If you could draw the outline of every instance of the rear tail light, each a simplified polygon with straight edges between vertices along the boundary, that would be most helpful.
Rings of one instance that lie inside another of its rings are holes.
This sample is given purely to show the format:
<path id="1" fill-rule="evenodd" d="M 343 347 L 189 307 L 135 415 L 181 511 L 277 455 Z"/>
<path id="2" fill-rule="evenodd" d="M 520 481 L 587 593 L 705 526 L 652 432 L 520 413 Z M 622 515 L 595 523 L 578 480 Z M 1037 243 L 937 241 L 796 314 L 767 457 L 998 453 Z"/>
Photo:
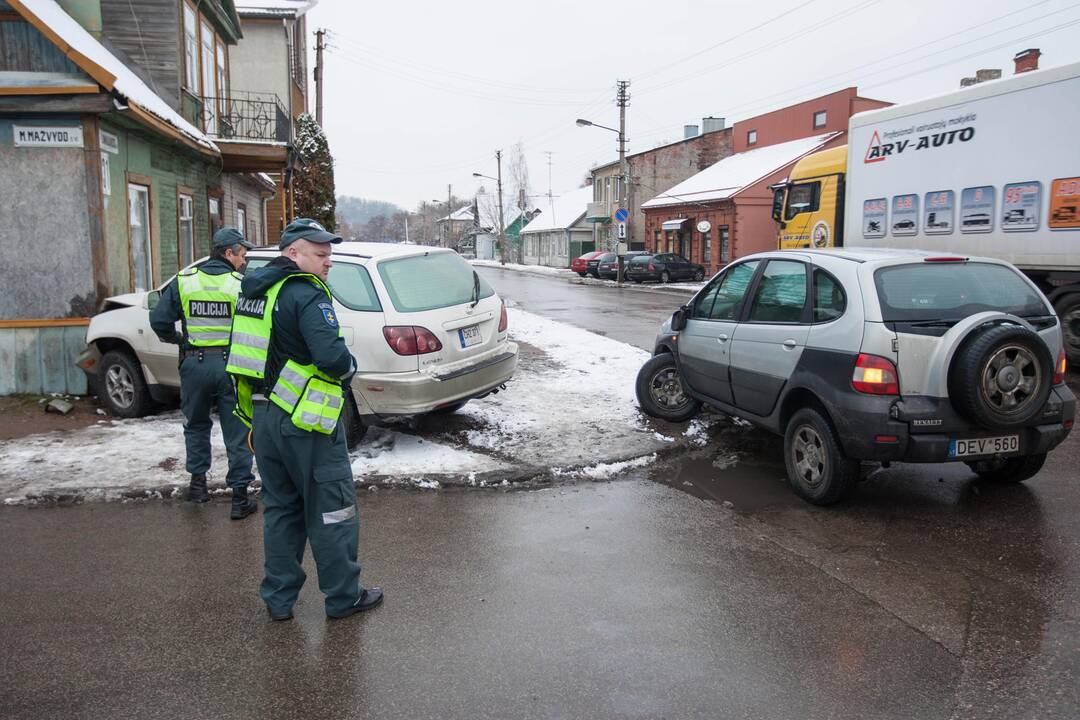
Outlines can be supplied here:
<path id="1" fill-rule="evenodd" d="M 508 316 L 505 304 L 505 301 L 502 302 L 500 318 L 498 328 L 498 332 L 501 333 L 507 330 L 508 324 Z"/>
<path id="2" fill-rule="evenodd" d="M 382 331 L 388 344 L 395 353 L 404 356 L 425 354 L 442 350 L 442 343 L 426 328 L 414 326 L 385 326 Z"/>
<path id="3" fill-rule="evenodd" d="M 852 384 L 855 390 L 862 393 L 881 395 L 899 395 L 898 375 L 894 364 L 889 359 L 867 354 L 859 354 L 855 366 L 852 379 Z"/>
<path id="4" fill-rule="evenodd" d="M 1059 385 L 1064 384 L 1066 371 L 1066 354 L 1063 347 L 1059 352 L 1059 354 L 1055 366 L 1052 382 L 1053 385 Z"/>

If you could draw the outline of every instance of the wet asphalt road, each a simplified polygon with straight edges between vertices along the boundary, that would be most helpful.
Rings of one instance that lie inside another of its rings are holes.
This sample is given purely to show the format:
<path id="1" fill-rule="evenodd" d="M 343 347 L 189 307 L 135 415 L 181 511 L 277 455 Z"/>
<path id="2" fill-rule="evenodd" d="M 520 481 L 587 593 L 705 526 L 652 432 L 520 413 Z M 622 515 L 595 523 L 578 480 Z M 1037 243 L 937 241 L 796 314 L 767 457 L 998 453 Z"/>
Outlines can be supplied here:
<path id="1" fill-rule="evenodd" d="M 258 518 L 230 523 L 224 501 L 205 507 L 158 501 L 64 507 L 0 508 L 0 707 L 4 718 L 79 717 L 312 718 L 1076 718 L 1080 713 L 1080 433 L 1052 454 L 1042 474 L 1021 486 L 999 487 L 975 481 L 963 466 L 898 466 L 869 476 L 849 501 L 829 510 L 799 502 L 784 485 L 778 442 L 762 432 L 730 427 L 711 446 L 610 482 L 528 490 L 368 491 L 361 495 L 363 579 L 387 588 L 387 604 L 368 615 L 330 624 L 324 618 L 313 565 L 293 623 L 268 623 L 257 594 L 262 553 Z M 564 307 L 532 277 L 495 285 L 525 309 L 543 314 L 580 311 L 579 316 L 611 323 L 603 288 L 572 287 Z M 669 298 L 631 290 L 617 303 L 632 310 L 620 325 L 645 324 L 646 303 Z"/>

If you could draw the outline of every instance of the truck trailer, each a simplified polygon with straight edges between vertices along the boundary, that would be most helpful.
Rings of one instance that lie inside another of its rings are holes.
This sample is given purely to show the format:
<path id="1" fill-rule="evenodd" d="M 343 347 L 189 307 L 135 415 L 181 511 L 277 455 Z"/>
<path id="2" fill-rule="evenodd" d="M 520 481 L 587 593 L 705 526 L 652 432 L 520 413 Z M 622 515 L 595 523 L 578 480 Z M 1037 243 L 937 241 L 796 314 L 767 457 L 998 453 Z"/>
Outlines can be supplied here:
<path id="1" fill-rule="evenodd" d="M 1006 260 L 1021 269 L 1051 300 L 1061 320 L 1069 362 L 1080 366 L 1080 143 L 1076 120 L 1080 115 L 1080 62 L 991 81 L 932 98 L 857 114 L 850 118 L 846 145 L 808 155 L 795 165 L 788 180 L 774 187 L 773 217 L 779 224 L 779 248 L 858 246 L 912 248 L 960 256 L 987 256 Z"/>

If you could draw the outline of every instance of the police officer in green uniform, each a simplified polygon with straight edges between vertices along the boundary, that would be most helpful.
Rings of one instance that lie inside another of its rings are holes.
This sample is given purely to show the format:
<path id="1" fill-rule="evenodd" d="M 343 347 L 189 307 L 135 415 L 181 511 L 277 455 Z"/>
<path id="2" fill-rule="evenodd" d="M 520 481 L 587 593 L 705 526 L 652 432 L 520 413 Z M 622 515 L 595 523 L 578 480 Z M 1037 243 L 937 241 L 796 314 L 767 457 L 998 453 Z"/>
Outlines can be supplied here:
<path id="1" fill-rule="evenodd" d="M 209 501 L 206 476 L 211 466 L 211 408 L 216 402 L 229 461 L 227 484 L 232 490 L 231 519 L 241 519 L 257 510 L 257 503 L 248 497 L 248 485 L 252 480 L 252 454 L 247 443 L 247 427 L 234 413 L 235 389 L 225 369 L 234 307 L 240 288 L 247 250 L 254 246 L 235 228 L 223 228 L 214 234 L 210 259 L 194 267 L 182 270 L 165 289 L 150 315 L 150 325 L 162 342 L 180 344 L 181 407 L 185 420 L 186 469 L 191 475 L 187 499 L 199 503 Z M 181 321 L 182 333 L 176 333 L 175 323 Z"/>
<path id="2" fill-rule="evenodd" d="M 236 378 L 238 397 L 237 414 L 252 423 L 254 447 L 263 486 L 265 574 L 260 591 L 272 620 L 287 620 L 306 577 L 301 565 L 306 542 L 310 542 L 318 570 L 319 586 L 325 596 L 325 611 L 329 618 L 343 618 L 378 606 L 384 597 L 381 588 L 364 588 L 359 584 L 358 541 L 359 522 L 356 495 L 341 417 L 356 364 L 344 341 L 326 282 L 331 265 L 331 244 L 343 240 L 312 220 L 299 217 L 285 228 L 280 243 L 282 255 L 244 278 L 237 306 L 227 370 Z"/>

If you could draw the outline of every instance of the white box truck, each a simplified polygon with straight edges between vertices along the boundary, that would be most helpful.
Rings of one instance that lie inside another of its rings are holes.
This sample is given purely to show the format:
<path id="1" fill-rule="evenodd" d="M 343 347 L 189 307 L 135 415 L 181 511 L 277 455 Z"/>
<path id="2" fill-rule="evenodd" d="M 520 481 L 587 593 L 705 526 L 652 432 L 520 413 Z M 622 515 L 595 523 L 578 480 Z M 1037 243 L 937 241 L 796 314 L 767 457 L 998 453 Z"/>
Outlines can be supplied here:
<path id="1" fill-rule="evenodd" d="M 917 248 L 952 255 L 991 256 L 1013 263 L 1034 281 L 1052 301 L 1061 319 L 1070 363 L 1080 367 L 1080 66 L 1080 62 L 984 83 L 933 98 L 857 114 L 850 119 L 847 149 L 835 148 L 808 156 L 795 165 L 788 181 L 775 187 L 774 218 L 780 223 L 779 248 L 838 245 Z"/>

